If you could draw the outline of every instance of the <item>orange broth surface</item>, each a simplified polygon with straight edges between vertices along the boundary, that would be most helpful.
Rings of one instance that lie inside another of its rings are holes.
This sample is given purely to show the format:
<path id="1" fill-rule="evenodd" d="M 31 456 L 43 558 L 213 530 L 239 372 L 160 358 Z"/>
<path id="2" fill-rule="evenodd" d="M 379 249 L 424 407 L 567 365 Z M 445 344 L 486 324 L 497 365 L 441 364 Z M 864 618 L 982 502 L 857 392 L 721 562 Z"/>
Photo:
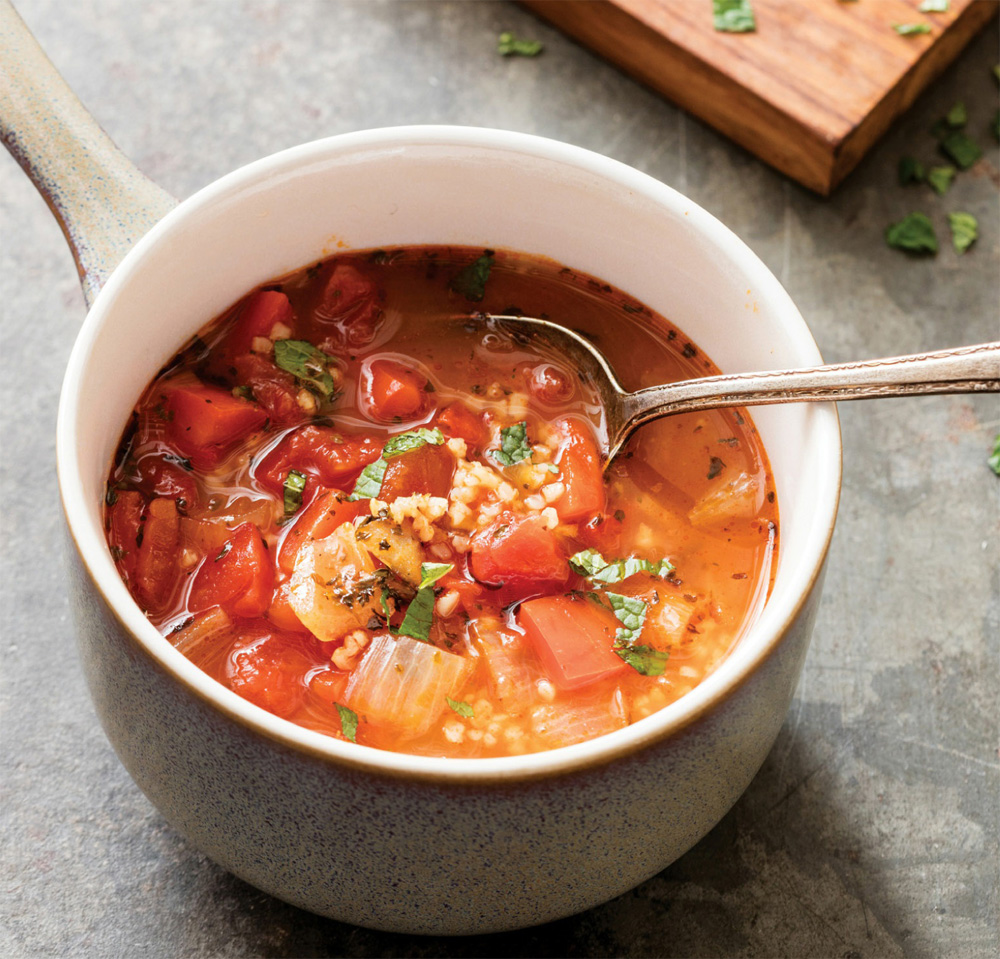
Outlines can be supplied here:
<path id="1" fill-rule="evenodd" d="M 488 757 L 539 751 L 602 735 L 646 717 L 690 691 L 717 667 L 759 612 L 771 586 L 777 546 L 777 503 L 768 461 L 748 413 L 737 409 L 675 416 L 642 426 L 605 475 L 598 452 L 601 412 L 596 390 L 544 341 L 515 338 L 477 313 L 538 315 L 578 330 L 599 345 L 628 389 L 718 372 L 709 359 L 668 321 L 609 285 L 538 256 L 467 248 L 419 247 L 339 254 L 255 290 L 209 324 L 164 370 L 139 400 L 109 475 L 105 514 L 109 545 L 123 579 L 151 621 L 200 668 L 244 698 L 301 726 L 367 746 L 431 756 Z"/>

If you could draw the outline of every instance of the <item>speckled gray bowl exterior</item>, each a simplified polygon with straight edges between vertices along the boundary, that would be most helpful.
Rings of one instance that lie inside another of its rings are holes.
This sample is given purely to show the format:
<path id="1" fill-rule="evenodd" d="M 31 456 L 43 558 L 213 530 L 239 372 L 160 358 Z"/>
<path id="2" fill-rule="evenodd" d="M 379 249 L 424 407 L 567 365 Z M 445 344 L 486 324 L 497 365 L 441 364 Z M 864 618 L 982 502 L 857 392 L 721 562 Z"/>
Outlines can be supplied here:
<path id="1" fill-rule="evenodd" d="M 724 703 L 657 745 L 576 773 L 529 781 L 447 786 L 347 768 L 261 737 L 191 692 L 149 658 L 107 604 L 99 600 L 87 572 L 78 560 L 73 562 L 75 607 L 83 664 L 101 722 L 129 774 L 174 827 L 218 863 L 255 886 L 304 909 L 359 925 L 397 932 L 471 935 L 544 923 L 607 901 L 660 871 L 705 835 L 744 791 L 771 747 L 787 711 L 806 651 L 820 591 L 814 588 L 777 648 Z"/>

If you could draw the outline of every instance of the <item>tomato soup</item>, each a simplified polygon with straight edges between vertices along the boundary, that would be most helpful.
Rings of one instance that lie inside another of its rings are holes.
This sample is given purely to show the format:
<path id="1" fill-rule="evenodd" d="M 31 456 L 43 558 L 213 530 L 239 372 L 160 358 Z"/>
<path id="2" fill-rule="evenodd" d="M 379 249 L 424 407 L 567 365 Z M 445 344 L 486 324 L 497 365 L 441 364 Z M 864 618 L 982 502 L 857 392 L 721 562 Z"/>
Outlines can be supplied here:
<path id="1" fill-rule="evenodd" d="M 599 451 L 602 412 L 596 389 L 546 342 L 513 335 L 487 314 L 525 314 L 564 323 L 596 342 L 628 389 L 718 372 L 709 359 L 668 321 L 609 285 L 541 257 L 469 248 L 418 247 L 339 254 L 253 291 L 208 325 L 172 360 L 137 403 L 109 476 L 105 511 L 108 542 L 120 574 L 151 621 L 194 663 L 240 696 L 292 722 L 353 743 L 419 754 L 461 757 L 505 756 L 554 748 L 612 732 L 673 703 L 713 671 L 758 614 L 770 588 L 777 545 L 777 503 L 767 459 L 748 413 L 734 409 L 676 416 L 643 426 L 605 473 Z"/>

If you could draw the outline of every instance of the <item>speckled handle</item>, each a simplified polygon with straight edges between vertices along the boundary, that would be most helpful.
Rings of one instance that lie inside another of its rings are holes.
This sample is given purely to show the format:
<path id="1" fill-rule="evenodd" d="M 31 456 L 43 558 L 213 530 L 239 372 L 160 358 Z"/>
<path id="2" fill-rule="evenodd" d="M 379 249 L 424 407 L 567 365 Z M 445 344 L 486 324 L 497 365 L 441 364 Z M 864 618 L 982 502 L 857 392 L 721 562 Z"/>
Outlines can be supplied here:
<path id="1" fill-rule="evenodd" d="M 129 250 L 178 201 L 138 171 L 97 124 L 54 67 L 8 0 L 0 0 L 0 138 L 53 210 L 75 257 L 86 302 L 91 305 L 108 277 Z"/>

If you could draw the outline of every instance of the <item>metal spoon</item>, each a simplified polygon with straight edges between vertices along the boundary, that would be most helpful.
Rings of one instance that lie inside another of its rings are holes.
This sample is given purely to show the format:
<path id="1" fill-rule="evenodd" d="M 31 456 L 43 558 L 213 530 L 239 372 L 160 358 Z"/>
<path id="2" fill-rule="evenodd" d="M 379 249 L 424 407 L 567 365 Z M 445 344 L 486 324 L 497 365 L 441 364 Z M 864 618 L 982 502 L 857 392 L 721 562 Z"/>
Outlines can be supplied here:
<path id="1" fill-rule="evenodd" d="M 1000 392 L 1000 342 L 894 357 L 799 369 L 728 374 L 665 384 L 630 392 L 622 387 L 603 354 L 583 336 L 550 321 L 524 316 L 478 313 L 471 320 L 518 342 L 542 340 L 576 364 L 578 371 L 596 387 L 604 409 L 606 430 L 603 439 L 606 468 L 636 428 L 650 420 L 678 413 L 737 406 L 748 406 L 803 401 L 832 401 L 947 393 Z"/>

